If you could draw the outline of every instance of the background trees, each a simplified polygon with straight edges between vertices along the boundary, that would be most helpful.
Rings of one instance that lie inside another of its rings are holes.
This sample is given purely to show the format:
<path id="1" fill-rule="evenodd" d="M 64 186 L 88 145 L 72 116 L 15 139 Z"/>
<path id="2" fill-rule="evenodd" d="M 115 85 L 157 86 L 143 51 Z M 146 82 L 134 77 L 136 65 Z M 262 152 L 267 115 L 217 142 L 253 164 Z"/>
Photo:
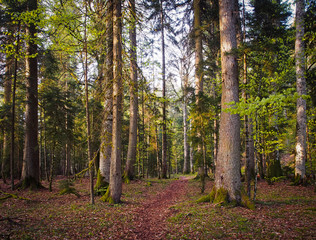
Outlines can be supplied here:
<path id="1" fill-rule="evenodd" d="M 309 164 L 299 161 L 306 170 L 305 175 L 313 174 L 315 169 L 315 137 L 313 132 L 315 128 L 314 47 L 314 4 L 307 1 L 304 21 L 295 16 L 297 29 L 305 28 L 305 53 L 301 54 L 306 66 L 297 62 L 297 67 L 306 72 L 306 91 L 296 91 L 296 77 L 303 74 L 295 72 L 294 36 L 296 31 L 302 35 L 303 31 L 295 30 L 289 17 L 293 12 L 288 3 L 268 0 L 257 0 L 244 3 L 244 15 L 240 11 L 237 2 L 227 2 L 225 6 L 234 7 L 234 16 L 227 25 L 235 29 L 231 36 L 238 39 L 227 51 L 225 42 L 220 43 L 219 5 L 219 1 L 164 1 L 120 2 L 59 1 L 49 0 L 38 3 L 31 1 L 2 1 L 1 6 L 1 74 L 2 93 L 1 112 L 1 146 L 2 156 L 1 169 L 3 182 L 9 177 L 9 152 L 11 133 L 15 133 L 12 140 L 15 151 L 12 155 L 13 168 L 16 179 L 23 171 L 23 178 L 35 178 L 35 186 L 39 185 L 41 179 L 52 180 L 54 175 L 82 175 L 93 168 L 87 163 L 94 158 L 98 173 L 96 190 L 104 193 L 110 181 L 110 163 L 113 167 L 112 200 L 119 202 L 122 168 L 129 179 L 140 177 L 155 176 L 166 178 L 177 172 L 189 173 L 191 166 L 216 179 L 217 188 L 228 186 L 219 184 L 223 171 L 239 187 L 240 172 L 244 177 L 246 161 L 249 157 L 249 143 L 253 142 L 255 163 L 261 178 L 265 178 L 271 182 L 283 175 L 294 175 L 295 136 L 303 134 L 301 145 L 307 142 L 305 154 L 296 154 L 297 159 L 302 155 Z M 296 100 L 303 103 L 306 98 L 306 116 L 307 132 L 303 126 L 296 128 L 297 109 Z M 11 115 L 14 74 L 17 79 L 15 129 L 11 131 Z M 233 65 L 233 85 L 226 85 L 226 69 L 232 66 L 226 66 L 234 55 L 237 60 Z M 227 157 L 223 136 L 235 135 L 227 138 L 234 141 L 227 147 L 234 152 L 231 157 Z M 223 159 L 236 163 L 235 172 L 226 171 Z M 122 8 L 122 14 L 116 16 L 122 23 L 114 22 L 113 5 Z M 248 194 L 255 181 L 253 174 L 247 174 Z M 244 117 L 239 127 L 236 113 Z M 231 200 L 240 198 L 230 193 Z M 223 42 L 226 34 L 222 32 L 221 36 Z M 24 166 L 22 172 L 22 158 L 24 154 Z M 241 168 L 237 163 L 241 155 Z"/>

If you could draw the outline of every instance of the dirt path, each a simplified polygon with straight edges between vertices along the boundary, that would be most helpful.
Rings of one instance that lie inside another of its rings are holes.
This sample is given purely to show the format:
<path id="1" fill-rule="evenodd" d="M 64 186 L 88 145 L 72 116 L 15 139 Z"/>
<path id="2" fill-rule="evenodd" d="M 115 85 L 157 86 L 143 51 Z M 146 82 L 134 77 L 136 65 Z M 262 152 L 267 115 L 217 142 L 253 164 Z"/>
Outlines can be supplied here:
<path id="1" fill-rule="evenodd" d="M 132 210 L 133 218 L 133 229 L 126 229 L 126 237 L 129 239 L 151 240 L 155 239 L 165 239 L 165 237 L 168 233 L 168 230 L 166 222 L 168 217 L 172 214 L 172 210 L 170 207 L 180 200 L 185 193 L 187 189 L 188 179 L 182 178 L 171 183 L 168 187 L 158 194 L 150 197 L 143 203 L 138 207 Z"/>

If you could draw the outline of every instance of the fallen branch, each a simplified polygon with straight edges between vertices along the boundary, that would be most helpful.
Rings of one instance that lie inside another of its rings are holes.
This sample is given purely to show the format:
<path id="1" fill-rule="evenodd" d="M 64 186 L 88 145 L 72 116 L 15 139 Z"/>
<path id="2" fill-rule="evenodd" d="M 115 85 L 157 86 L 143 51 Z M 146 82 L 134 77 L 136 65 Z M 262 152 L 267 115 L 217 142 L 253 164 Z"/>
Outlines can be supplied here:
<path id="1" fill-rule="evenodd" d="M 23 197 L 21 197 L 15 194 L 11 193 L 7 193 L 0 190 L 0 193 L 6 196 L 0 198 L 0 200 L 4 200 L 13 197 L 11 198 L 22 200 L 31 200 L 31 199 Z"/>

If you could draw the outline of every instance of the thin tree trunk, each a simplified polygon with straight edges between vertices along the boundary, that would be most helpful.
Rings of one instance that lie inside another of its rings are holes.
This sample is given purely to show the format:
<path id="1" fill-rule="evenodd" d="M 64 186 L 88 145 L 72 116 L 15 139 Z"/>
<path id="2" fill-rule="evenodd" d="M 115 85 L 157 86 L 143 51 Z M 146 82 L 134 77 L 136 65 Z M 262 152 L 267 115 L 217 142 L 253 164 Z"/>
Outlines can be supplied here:
<path id="1" fill-rule="evenodd" d="M 87 51 L 88 53 L 87 46 L 87 3 L 85 0 L 84 5 L 85 10 L 84 23 L 84 70 L 85 90 L 85 100 L 86 120 L 87 135 L 88 155 L 88 163 L 90 179 L 90 203 L 94 205 L 94 184 L 93 180 L 94 176 L 94 166 L 92 161 L 93 161 L 93 157 L 91 143 L 91 137 L 90 122 L 89 103 L 89 99 L 88 78 L 88 56 Z"/>
<path id="2" fill-rule="evenodd" d="M 2 171 L 2 179 L 6 184 L 6 179 L 9 175 L 10 163 L 10 154 L 11 156 L 10 149 L 10 137 L 12 137 L 10 134 L 10 123 L 9 125 L 10 119 L 10 111 L 6 111 L 5 115 L 4 128 L 3 144 L 3 148 Z M 4 106 L 8 108 L 9 109 L 11 103 L 12 83 L 12 79 L 14 63 L 13 58 L 12 56 L 7 56 L 6 59 L 5 74 L 4 81 L 3 86 L 4 84 Z M 12 127 L 11 130 L 12 132 Z"/>
<path id="3" fill-rule="evenodd" d="M 135 0 L 130 0 L 129 3 L 131 17 L 130 36 L 131 45 L 130 54 L 130 62 L 131 60 L 130 67 L 130 115 L 129 138 L 129 142 L 127 155 L 127 159 L 125 171 L 126 176 L 130 179 L 132 179 L 135 177 L 134 170 L 134 165 L 136 161 L 137 135 L 138 101 L 138 87 L 137 76 L 136 41 L 136 15 Z"/>
<path id="4" fill-rule="evenodd" d="M 167 130 L 166 123 L 167 125 L 166 112 L 166 90 L 165 69 L 165 48 L 164 27 L 164 21 L 163 4 L 163 0 L 160 0 L 160 10 L 161 18 L 160 16 L 161 22 L 161 33 L 162 43 L 161 41 L 162 47 L 162 92 L 163 102 L 162 113 L 163 117 L 162 130 L 162 170 L 161 177 L 163 178 L 167 178 Z"/>
<path id="5" fill-rule="evenodd" d="M 296 84 L 297 92 L 299 97 L 297 100 L 297 137 L 296 147 L 295 166 L 295 176 L 299 176 L 301 179 L 305 177 L 306 171 L 306 167 L 305 167 L 307 147 L 306 140 L 307 119 L 306 114 L 306 100 L 301 97 L 307 93 L 306 89 L 305 70 L 305 61 L 304 36 L 304 20 L 305 4 L 305 0 L 296 0 L 296 30 L 295 53 L 296 77 Z"/>
<path id="6" fill-rule="evenodd" d="M 185 73 L 184 80 L 184 87 L 183 92 L 184 96 L 183 105 L 183 121 L 184 139 L 184 163 L 183 172 L 184 174 L 188 174 L 190 172 L 190 168 L 189 149 L 188 138 L 187 134 L 188 130 L 188 113 L 187 106 L 188 102 L 187 98 L 188 79 L 188 75 L 186 74 Z"/>
<path id="7" fill-rule="evenodd" d="M 234 101 L 234 102 L 238 102 L 238 69 L 236 56 L 231 52 L 237 48 L 235 23 L 236 19 L 234 11 L 234 0 L 220 0 L 219 4 L 220 14 L 220 27 L 221 49 L 222 82 L 222 95 L 221 104 L 222 108 L 219 133 L 219 150 L 215 176 L 215 185 L 217 190 L 221 188 L 225 189 L 228 193 L 228 200 L 231 201 L 235 200 L 239 203 L 241 200 L 240 192 L 241 188 L 240 171 L 240 120 L 237 114 L 233 115 L 223 110 L 227 107 L 226 103 Z"/>
<path id="8" fill-rule="evenodd" d="M 15 143 L 15 112 L 16 92 L 17 73 L 18 63 L 18 56 L 17 58 L 19 51 L 20 31 L 20 21 L 18 24 L 17 35 L 18 33 L 17 38 L 15 51 L 14 68 L 14 75 L 13 84 L 12 97 L 11 116 L 12 116 L 11 121 L 11 148 L 10 161 L 11 181 L 11 189 L 14 190 L 14 163 Z"/>
<path id="9" fill-rule="evenodd" d="M 36 27 L 34 23 L 30 23 L 26 28 L 26 33 L 29 38 L 28 39 L 26 49 L 26 62 L 25 66 L 26 78 L 26 97 L 25 120 L 25 140 L 23 160 L 22 175 L 22 184 L 25 189 L 27 187 L 36 188 L 40 187 L 39 170 L 39 161 L 38 138 L 38 84 L 37 55 L 37 44 L 35 43 L 36 35 Z M 37 9 L 37 0 L 28 0 L 27 5 L 28 11 L 33 11 Z"/>

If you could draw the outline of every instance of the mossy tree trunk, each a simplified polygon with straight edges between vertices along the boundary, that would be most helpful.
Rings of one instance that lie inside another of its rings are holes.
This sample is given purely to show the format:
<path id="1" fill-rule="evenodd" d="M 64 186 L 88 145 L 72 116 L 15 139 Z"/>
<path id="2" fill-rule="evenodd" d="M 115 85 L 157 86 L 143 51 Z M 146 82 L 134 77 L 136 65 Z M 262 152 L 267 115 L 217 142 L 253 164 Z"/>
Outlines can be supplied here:
<path id="1" fill-rule="evenodd" d="M 241 202 L 240 158 L 240 117 L 236 114 L 233 115 L 223 110 L 228 107 L 226 104 L 233 101 L 237 103 L 239 98 L 238 91 L 238 69 L 237 60 L 233 50 L 237 48 L 235 23 L 236 19 L 236 14 L 234 10 L 235 2 L 234 0 L 219 0 L 220 22 L 221 57 L 222 75 L 222 94 L 221 103 L 222 109 L 220 121 L 219 138 L 219 149 L 215 175 L 215 185 L 216 189 L 223 189 L 227 192 L 229 201 Z"/>
<path id="2" fill-rule="evenodd" d="M 113 0 L 108 0 L 106 8 L 106 15 L 105 19 L 106 23 L 106 43 L 105 41 L 106 49 L 105 64 L 106 65 L 102 66 L 104 72 L 104 81 L 103 85 L 104 93 L 104 106 L 102 127 L 101 134 L 100 159 L 99 169 L 99 173 L 97 177 L 97 182 L 96 187 L 97 189 L 105 187 L 109 183 L 110 179 L 110 171 L 112 142 L 112 138 L 113 104 Z"/>

